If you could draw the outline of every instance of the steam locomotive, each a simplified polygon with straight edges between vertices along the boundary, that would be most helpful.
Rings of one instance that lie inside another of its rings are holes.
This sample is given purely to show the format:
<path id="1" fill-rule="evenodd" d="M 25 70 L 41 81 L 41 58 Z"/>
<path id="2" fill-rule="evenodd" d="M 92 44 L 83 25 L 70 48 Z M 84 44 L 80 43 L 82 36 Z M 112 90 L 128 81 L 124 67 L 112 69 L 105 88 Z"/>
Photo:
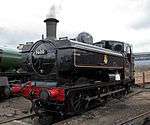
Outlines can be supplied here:
<path id="1" fill-rule="evenodd" d="M 25 78 L 25 73 L 22 72 L 22 73 L 19 71 L 21 67 L 22 58 L 20 53 L 16 51 L 9 48 L 1 47 L 0 50 L 0 97 L 6 98 L 10 96 L 12 93 L 14 89 L 13 85 L 12 84 L 21 82 L 25 82 L 23 81 Z M 26 77 L 28 77 L 27 75 Z"/>
<path id="2" fill-rule="evenodd" d="M 32 73 L 31 83 L 32 85 L 29 92 L 29 85 L 27 91 L 28 95 L 32 97 L 32 101 L 33 105 L 32 109 L 37 113 L 42 110 L 50 112 L 56 112 L 62 114 L 78 113 L 87 110 L 93 100 L 97 100 L 102 103 L 106 101 L 108 97 L 115 97 L 117 98 L 129 93 L 130 89 L 134 83 L 134 61 L 132 53 L 132 47 L 128 44 L 123 42 L 110 40 L 103 40 L 97 43 L 93 43 L 93 39 L 91 35 L 84 32 L 79 34 L 77 38 L 69 39 L 66 37 L 56 40 L 56 26 L 59 21 L 53 18 L 49 18 L 44 21 L 46 24 L 47 34 L 47 38 L 38 41 L 30 44 L 24 45 L 21 52 L 23 57 L 23 67 L 28 73 Z"/>

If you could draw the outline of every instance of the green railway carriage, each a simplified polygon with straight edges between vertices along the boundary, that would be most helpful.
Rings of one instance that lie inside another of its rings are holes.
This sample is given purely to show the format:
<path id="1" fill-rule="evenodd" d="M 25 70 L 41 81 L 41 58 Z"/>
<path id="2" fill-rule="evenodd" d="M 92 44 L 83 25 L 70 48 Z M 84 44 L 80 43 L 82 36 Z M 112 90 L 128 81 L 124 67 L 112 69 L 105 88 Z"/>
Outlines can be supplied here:
<path id="1" fill-rule="evenodd" d="M 22 58 L 20 53 L 16 50 L 14 50 L 10 48 L 1 47 L 0 50 L 0 97 L 9 97 L 11 93 L 11 83 L 15 82 L 16 81 L 22 80 L 23 78 L 23 76 L 21 72 L 21 68 L 20 68 L 21 66 Z"/>
<path id="2" fill-rule="evenodd" d="M 18 52 L 14 50 L 8 49 L 3 48 L 2 50 L 0 47 L 0 72 L 8 72 L 17 71 L 17 70 L 19 67 L 21 63 L 21 54 Z"/>

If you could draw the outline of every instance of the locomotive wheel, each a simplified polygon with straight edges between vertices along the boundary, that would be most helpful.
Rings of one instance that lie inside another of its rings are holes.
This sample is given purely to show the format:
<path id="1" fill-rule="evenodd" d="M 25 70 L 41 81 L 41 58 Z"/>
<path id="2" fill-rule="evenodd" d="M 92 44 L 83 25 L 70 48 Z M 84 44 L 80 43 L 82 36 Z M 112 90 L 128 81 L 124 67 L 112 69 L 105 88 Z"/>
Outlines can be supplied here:
<path id="1" fill-rule="evenodd" d="M 126 95 L 126 91 L 120 91 L 122 92 L 115 93 L 114 96 L 116 99 L 120 99 L 124 97 Z"/>
<path id="2" fill-rule="evenodd" d="M 53 123 L 54 119 L 52 114 L 48 113 L 44 112 L 46 113 L 42 113 L 37 116 L 37 115 L 32 118 L 32 125 L 51 125 Z"/>
<path id="3" fill-rule="evenodd" d="M 48 113 L 41 113 L 39 116 L 39 121 L 40 125 L 51 125 L 53 123 L 54 119 L 53 120 L 53 115 Z"/>
<path id="4" fill-rule="evenodd" d="M 85 111 L 86 111 L 87 107 L 88 106 L 86 106 L 88 102 L 85 100 L 85 98 L 84 94 L 80 92 L 75 92 L 77 93 L 72 93 L 70 98 L 70 102 L 71 106 L 72 109 L 75 114 L 79 114 Z"/>
<path id="5" fill-rule="evenodd" d="M 37 114 L 40 114 L 41 112 L 40 107 L 41 109 L 41 105 L 39 100 L 33 100 L 32 103 L 32 108 L 31 106 L 30 112 L 34 112 L 33 111 Z"/>

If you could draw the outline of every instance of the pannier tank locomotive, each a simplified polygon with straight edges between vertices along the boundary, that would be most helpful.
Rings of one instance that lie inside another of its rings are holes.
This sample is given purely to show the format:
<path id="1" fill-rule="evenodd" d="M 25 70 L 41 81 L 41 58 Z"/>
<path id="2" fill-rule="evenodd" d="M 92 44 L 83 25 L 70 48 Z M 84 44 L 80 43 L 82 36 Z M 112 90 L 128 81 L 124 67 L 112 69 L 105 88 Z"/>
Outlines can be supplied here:
<path id="1" fill-rule="evenodd" d="M 93 39 L 91 35 L 85 32 L 79 34 L 77 38 L 71 39 L 65 37 L 56 39 L 56 26 L 59 21 L 53 18 L 49 18 L 44 21 L 46 25 L 47 38 L 38 41 L 32 44 L 28 45 L 24 45 L 21 52 L 23 57 L 23 68 L 30 73 L 34 74 L 31 79 L 31 84 L 35 88 L 31 90 L 29 95 L 33 98 L 32 102 L 34 111 L 38 113 L 41 110 L 52 112 L 56 112 L 66 114 L 74 113 L 78 113 L 84 111 L 90 107 L 90 103 L 94 100 L 98 100 L 102 103 L 106 101 L 108 97 L 114 97 L 118 98 L 128 93 L 129 93 L 131 87 L 134 83 L 134 62 L 132 52 L 132 47 L 128 44 L 123 42 L 110 40 L 103 40 L 99 42 L 93 43 Z M 38 94 L 33 90 L 38 89 Z"/>

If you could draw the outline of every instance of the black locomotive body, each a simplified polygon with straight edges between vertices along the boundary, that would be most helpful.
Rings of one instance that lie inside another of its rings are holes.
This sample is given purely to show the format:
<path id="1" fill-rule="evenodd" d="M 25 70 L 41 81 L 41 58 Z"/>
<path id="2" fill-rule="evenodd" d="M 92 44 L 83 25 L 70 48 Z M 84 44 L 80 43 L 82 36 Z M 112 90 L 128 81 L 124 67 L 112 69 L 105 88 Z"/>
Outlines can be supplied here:
<path id="1" fill-rule="evenodd" d="M 105 101 L 107 97 L 119 97 L 126 94 L 130 91 L 130 88 L 134 82 L 134 65 L 132 53 L 130 45 L 122 42 L 116 41 L 105 40 L 93 44 L 91 39 L 87 39 L 91 36 L 88 35 L 86 40 L 83 34 L 80 35 L 84 37 L 79 41 L 72 39 L 72 40 L 65 38 L 54 40 L 51 35 L 51 39 L 47 33 L 47 39 L 37 41 L 37 42 L 29 46 L 24 45 L 22 50 L 22 54 L 24 58 L 24 69 L 33 74 L 31 80 L 37 87 L 41 87 L 41 91 L 38 99 L 34 100 L 33 106 L 35 111 L 42 109 L 49 111 L 53 111 L 66 113 L 81 112 L 89 107 L 91 101 L 95 100 L 99 100 L 101 102 Z M 57 20 L 53 19 L 49 19 L 46 21 L 52 21 L 52 23 L 57 23 Z M 32 96 L 34 95 L 32 92 Z"/>

